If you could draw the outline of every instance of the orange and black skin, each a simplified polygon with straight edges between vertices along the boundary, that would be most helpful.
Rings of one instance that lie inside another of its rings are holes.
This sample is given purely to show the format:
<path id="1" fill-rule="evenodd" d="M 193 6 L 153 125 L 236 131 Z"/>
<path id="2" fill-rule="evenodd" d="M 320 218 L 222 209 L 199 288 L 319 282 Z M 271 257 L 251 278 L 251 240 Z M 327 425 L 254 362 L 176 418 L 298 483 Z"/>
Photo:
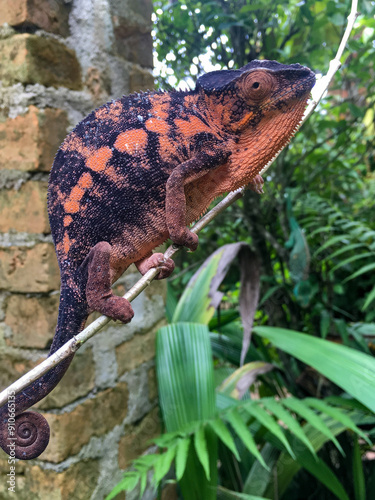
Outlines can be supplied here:
<path id="1" fill-rule="evenodd" d="M 94 310 L 127 324 L 134 315 L 129 301 L 112 295 L 111 286 L 132 262 L 142 274 L 152 267 L 160 267 L 159 278 L 167 277 L 175 268 L 172 260 L 162 261 L 162 254 L 152 254 L 152 250 L 169 238 L 176 244 L 196 250 L 199 238 L 186 227 L 205 212 L 212 200 L 223 193 L 248 184 L 260 193 L 263 182 L 258 172 L 291 138 L 302 117 L 315 77 L 312 71 L 297 64 L 283 65 L 275 61 L 259 61 L 255 60 L 239 70 L 215 71 L 200 77 L 193 91 L 153 92 L 132 95 L 106 104 L 92 113 L 76 126 L 59 149 L 51 171 L 48 195 L 48 207 L 51 227 L 61 274 L 61 294 L 58 323 L 50 354 L 82 329 L 89 313 Z M 52 370 L 16 397 L 17 414 L 22 412 L 47 395 L 63 376 L 71 360 L 69 359 Z M 22 459 L 36 458 L 48 444 L 48 428 L 41 426 L 42 439 L 30 440 L 27 425 L 34 426 L 34 412 L 18 416 L 23 418 L 24 447 L 18 445 L 17 456 Z M 5 406 L 0 412 L 2 424 L 0 443 L 6 451 Z"/>

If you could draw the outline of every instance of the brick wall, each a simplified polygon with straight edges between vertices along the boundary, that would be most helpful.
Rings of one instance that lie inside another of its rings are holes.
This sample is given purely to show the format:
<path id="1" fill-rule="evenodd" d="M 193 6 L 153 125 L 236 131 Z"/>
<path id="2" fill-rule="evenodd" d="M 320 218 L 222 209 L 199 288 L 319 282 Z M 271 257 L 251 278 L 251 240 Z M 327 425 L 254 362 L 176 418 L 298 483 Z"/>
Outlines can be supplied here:
<path id="1" fill-rule="evenodd" d="M 56 324 L 59 295 L 59 273 L 50 234 L 46 209 L 46 194 L 49 170 L 58 147 L 68 131 L 92 109 L 105 101 L 133 91 L 152 87 L 151 0 L 0 0 L 0 390 L 45 358 Z M 51 442 L 39 459 L 16 464 L 16 498 L 33 500 L 56 499 L 102 499 L 112 488 L 132 459 L 146 449 L 146 441 L 159 432 L 153 359 L 155 331 L 163 323 L 165 283 L 156 281 L 148 290 L 134 301 L 135 317 L 131 324 L 122 326 L 113 323 L 79 350 L 62 383 L 38 406 L 51 425 Z M 15 498 L 7 489 L 6 478 L 9 468 L 5 454 L 0 450 L 0 499 Z M 130 269 L 115 287 L 122 294 L 139 276 Z M 127 500 L 138 496 L 128 494 Z"/>

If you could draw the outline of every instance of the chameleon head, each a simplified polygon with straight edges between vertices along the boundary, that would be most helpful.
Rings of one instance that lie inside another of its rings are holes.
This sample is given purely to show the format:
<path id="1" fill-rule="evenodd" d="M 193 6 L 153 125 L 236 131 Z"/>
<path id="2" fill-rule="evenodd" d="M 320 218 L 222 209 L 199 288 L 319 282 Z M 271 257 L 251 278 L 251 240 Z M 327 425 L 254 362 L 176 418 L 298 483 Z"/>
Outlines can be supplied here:
<path id="1" fill-rule="evenodd" d="M 207 119 L 214 123 L 221 123 L 228 133 L 235 138 L 236 145 L 233 149 L 228 165 L 227 175 L 231 180 L 227 188 L 234 189 L 251 181 L 263 168 L 292 138 L 302 118 L 311 90 L 315 83 L 315 75 L 310 69 L 299 64 L 284 65 L 275 61 L 255 60 L 238 70 L 212 72 L 202 76 L 197 83 L 197 87 L 204 96 L 207 108 L 213 110 Z"/>
<path id="2" fill-rule="evenodd" d="M 216 71 L 207 74 L 198 79 L 197 88 L 202 90 L 210 99 L 219 100 L 222 106 L 227 112 L 222 114 L 220 118 L 227 128 L 235 132 L 240 132 L 249 127 L 255 127 L 266 117 L 284 115 L 285 122 L 290 121 L 285 117 L 289 114 L 292 119 L 286 128 L 295 127 L 301 119 L 312 88 L 315 83 L 315 75 L 310 69 L 299 64 L 284 65 L 276 61 L 260 60 L 254 60 L 238 70 Z"/>

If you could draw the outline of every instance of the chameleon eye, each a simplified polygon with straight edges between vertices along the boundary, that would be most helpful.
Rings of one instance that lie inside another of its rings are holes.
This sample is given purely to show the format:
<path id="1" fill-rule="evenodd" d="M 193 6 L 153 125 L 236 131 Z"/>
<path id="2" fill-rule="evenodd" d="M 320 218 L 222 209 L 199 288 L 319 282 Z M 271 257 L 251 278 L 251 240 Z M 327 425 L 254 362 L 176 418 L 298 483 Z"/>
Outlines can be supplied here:
<path id="1" fill-rule="evenodd" d="M 251 71 L 245 78 L 242 83 L 242 89 L 245 99 L 249 101 L 253 101 L 258 102 L 266 98 L 271 92 L 275 85 L 274 78 L 269 72 L 265 71 Z"/>

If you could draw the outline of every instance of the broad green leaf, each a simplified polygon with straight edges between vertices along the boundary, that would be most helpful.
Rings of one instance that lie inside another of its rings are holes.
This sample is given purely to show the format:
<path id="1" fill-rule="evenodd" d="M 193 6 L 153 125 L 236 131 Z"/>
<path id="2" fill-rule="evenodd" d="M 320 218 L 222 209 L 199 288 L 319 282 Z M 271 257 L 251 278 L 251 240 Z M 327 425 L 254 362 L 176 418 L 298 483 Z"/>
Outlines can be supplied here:
<path id="1" fill-rule="evenodd" d="M 205 436 L 204 426 L 201 426 L 194 435 L 194 443 L 196 452 L 200 462 L 205 472 L 207 479 L 210 480 L 210 473 L 209 458 Z"/>
<path id="2" fill-rule="evenodd" d="M 304 400 L 300 400 L 295 398 L 286 398 L 282 400 L 283 404 L 288 407 L 293 411 L 297 413 L 304 419 L 318 430 L 327 436 L 331 440 L 332 440 L 341 453 L 344 454 L 342 448 L 337 440 L 326 424 L 324 422 L 318 415 L 305 404 Z"/>
<path id="3" fill-rule="evenodd" d="M 362 248 L 366 246 L 362 243 L 354 243 L 352 244 L 343 246 L 328 256 L 327 255 L 326 260 L 331 259 L 331 260 L 346 252 L 360 248 Z"/>
<path id="4" fill-rule="evenodd" d="M 349 416 L 340 409 L 334 407 L 328 404 L 324 401 L 316 398 L 305 398 L 303 401 L 313 408 L 327 415 L 340 422 L 347 427 L 367 441 L 370 446 L 372 445 L 366 434 L 359 428 L 355 424 L 349 417 Z"/>
<path id="5" fill-rule="evenodd" d="M 244 482 L 243 493 L 251 495 L 263 495 L 267 488 L 268 483 L 274 480 L 274 466 L 280 454 L 279 450 L 269 442 L 266 442 L 262 448 L 261 453 L 263 459 L 269 468 L 267 470 L 264 466 L 260 464 L 260 461 L 254 461 L 254 462 Z"/>
<path id="6" fill-rule="evenodd" d="M 358 278 L 357 277 L 375 270 L 375 262 L 374 262 L 361 267 L 360 269 L 353 273 L 349 276 L 343 281 L 344 283 L 356 278 Z"/>
<path id="7" fill-rule="evenodd" d="M 253 437 L 239 414 L 238 415 L 237 409 L 225 415 L 225 419 L 230 423 L 232 427 L 235 432 L 239 437 L 246 447 L 261 463 L 266 469 L 269 469 L 258 449 Z"/>
<path id="8" fill-rule="evenodd" d="M 183 475 L 185 471 L 187 460 L 190 443 L 190 437 L 184 438 L 179 440 L 177 444 L 175 462 L 176 460 L 176 478 L 178 482 Z"/>
<path id="9" fill-rule="evenodd" d="M 113 489 L 105 499 L 106 500 L 111 500 L 113 499 L 122 492 L 125 491 L 132 491 L 137 485 L 139 481 L 139 476 L 137 473 L 130 471 L 131 472 L 126 472 L 124 477 Z"/>
<path id="10" fill-rule="evenodd" d="M 296 474 L 303 466 L 302 461 L 304 457 L 310 455 L 311 459 L 316 462 L 308 449 L 303 446 L 297 446 L 297 438 L 292 437 L 291 440 L 293 448 L 296 453 L 296 460 L 291 460 L 287 453 L 284 450 L 279 457 L 277 468 L 277 482 L 271 482 L 264 495 L 269 498 L 275 498 L 274 486 L 277 485 L 277 496 L 282 497 Z M 328 438 L 322 433 L 309 424 L 307 424 L 304 429 L 307 437 L 312 444 L 315 451 L 317 453 L 328 440 Z M 332 433 L 336 436 L 345 430 L 345 426 L 338 422 L 333 420 L 328 417 L 326 421 L 327 425 Z"/>
<path id="11" fill-rule="evenodd" d="M 303 467 L 314 476 L 321 482 L 341 500 L 350 500 L 343 486 L 333 472 L 327 465 L 324 461 L 319 458 L 313 457 L 309 452 L 297 454 L 297 459 L 299 463 Z"/>
<path id="12" fill-rule="evenodd" d="M 219 486 L 217 490 L 217 500 L 268 500 L 263 497 L 256 496 L 243 493 L 239 493 L 234 491 L 231 491 L 221 486 Z"/>
<path id="13" fill-rule="evenodd" d="M 348 234 L 341 234 L 330 238 L 321 246 L 319 248 L 315 253 L 314 251 L 313 257 L 317 257 L 316 256 L 327 248 L 337 243 L 341 243 L 344 244 L 348 243 L 348 239 L 350 242 L 350 235 Z M 318 234 L 320 230 L 321 229 L 318 229 L 312 233 L 311 238 L 314 234 L 314 233 Z"/>
<path id="14" fill-rule="evenodd" d="M 160 328 L 157 333 L 156 350 L 156 359 L 157 377 L 159 389 L 160 403 L 165 424 L 168 432 L 180 430 L 193 423 L 211 418 L 215 415 L 216 410 L 212 354 L 207 326 L 189 323 L 179 323 Z"/>
<path id="15" fill-rule="evenodd" d="M 241 460 L 237 449 L 233 439 L 229 431 L 224 423 L 219 419 L 214 420 L 209 420 L 208 424 L 213 430 L 219 438 L 233 453 L 239 462 Z"/>
<path id="16" fill-rule="evenodd" d="M 184 291 L 174 311 L 172 319 L 172 323 L 183 322 L 192 322 L 206 324 L 210 321 L 216 309 L 211 304 L 211 299 L 209 294 L 210 290 L 210 285 L 212 278 L 216 275 L 220 261 L 221 254 L 219 252 L 215 255 L 211 256 L 211 259 L 206 260 L 189 282 Z"/>
<path id="17" fill-rule="evenodd" d="M 314 449 L 312 445 L 306 436 L 302 428 L 299 424 L 296 419 L 291 416 L 289 412 L 285 410 L 281 403 L 271 398 L 262 398 L 262 404 L 280 420 L 286 424 L 289 429 L 297 438 L 301 440 L 310 451 L 315 455 Z"/>
<path id="18" fill-rule="evenodd" d="M 358 440 L 356 436 L 354 436 L 354 442 L 352 462 L 353 472 L 353 481 L 355 496 L 355 500 L 366 500 L 366 490 L 364 473 L 362 460 Z"/>
<path id="19" fill-rule="evenodd" d="M 257 376 L 268 372 L 274 368 L 274 366 L 268 363 L 261 361 L 257 361 L 246 364 L 238 369 L 227 378 L 223 382 L 217 390 L 235 399 L 241 399 L 255 381 Z"/>
<path id="20" fill-rule="evenodd" d="M 311 366 L 321 373 L 370 409 L 375 413 L 375 359 L 370 356 L 351 348 L 295 331 L 279 328 L 257 326 L 253 330 L 256 334 L 268 339 L 277 347 Z"/>
<path id="21" fill-rule="evenodd" d="M 365 311 L 374 300 L 375 298 L 375 286 L 374 286 L 370 293 L 367 296 L 364 304 L 362 307 L 362 311 Z"/>
<path id="22" fill-rule="evenodd" d="M 281 441 L 292 457 L 294 458 L 295 456 L 285 435 L 276 421 L 262 408 L 258 405 L 245 406 L 245 404 L 244 408 L 249 414 L 253 416 L 264 426 Z"/>
<path id="23" fill-rule="evenodd" d="M 331 275 L 332 274 L 338 269 L 358 260 L 364 259 L 370 257 L 374 258 L 375 254 L 372 252 L 364 252 L 364 253 L 356 255 L 354 255 L 340 262 L 330 270 Z"/>
<path id="24" fill-rule="evenodd" d="M 166 452 L 161 453 L 159 456 L 159 460 L 156 461 L 154 465 L 154 479 L 156 483 L 159 483 L 168 472 L 171 467 L 173 461 L 176 453 L 176 446 L 168 448 Z"/>

